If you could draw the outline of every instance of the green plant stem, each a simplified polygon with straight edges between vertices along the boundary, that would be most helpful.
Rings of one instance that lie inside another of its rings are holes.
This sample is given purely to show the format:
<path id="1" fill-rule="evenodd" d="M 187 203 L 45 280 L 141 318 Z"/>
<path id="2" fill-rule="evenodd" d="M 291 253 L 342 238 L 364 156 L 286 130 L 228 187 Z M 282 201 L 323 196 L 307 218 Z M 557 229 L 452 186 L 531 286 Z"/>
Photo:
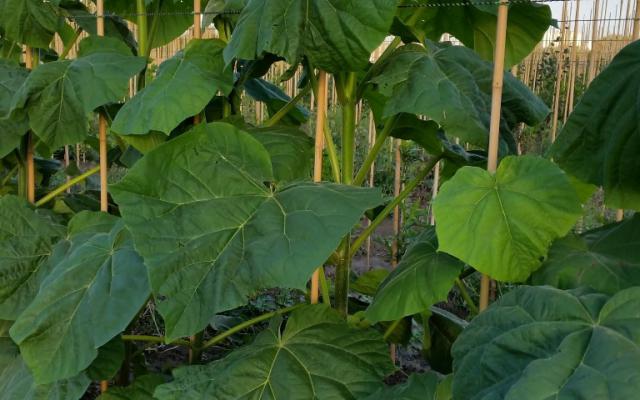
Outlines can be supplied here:
<path id="1" fill-rule="evenodd" d="M 392 116 L 386 123 L 382 132 L 377 136 L 374 144 L 369 152 L 357 174 L 353 181 L 354 186 L 360 186 L 365 180 L 373 163 L 376 159 L 384 145 L 385 141 L 390 135 L 397 120 L 397 116 Z"/>
<path id="2" fill-rule="evenodd" d="M 325 273 L 324 267 L 320 267 L 319 270 L 319 280 L 322 296 L 322 300 L 325 305 L 331 306 L 330 292 L 329 289 L 328 283 L 326 278 Z"/>
<path id="3" fill-rule="evenodd" d="M 386 341 L 393 333 L 402 320 L 403 319 L 397 319 L 399 320 L 395 320 L 385 331 L 384 336 L 383 334 L 383 339 Z"/>
<path id="4" fill-rule="evenodd" d="M 189 364 L 196 364 L 200 363 L 201 359 L 202 351 L 203 335 L 202 331 L 194 335 L 190 340 L 191 346 L 189 350 Z"/>
<path id="5" fill-rule="evenodd" d="M 350 257 L 353 257 L 365 241 L 388 216 L 393 210 L 399 204 L 410 195 L 413 191 L 426 177 L 430 173 L 441 158 L 441 156 L 431 158 L 424 168 L 420 170 L 413 180 L 407 183 L 404 190 L 395 198 L 390 202 L 352 244 L 351 248 Z"/>
<path id="6" fill-rule="evenodd" d="M 83 30 L 79 27 L 75 32 L 75 34 L 71 42 L 64 48 L 62 53 L 59 56 L 59 60 L 65 60 L 68 55 L 80 36 Z"/>
<path id="7" fill-rule="evenodd" d="M 69 180 L 46 195 L 36 202 L 35 205 L 39 207 L 45 204 L 54 198 L 58 195 L 64 192 L 69 188 L 85 180 L 90 176 L 99 172 L 101 167 L 97 166 L 74 178 Z"/>
<path id="8" fill-rule="evenodd" d="M 354 156 L 355 152 L 355 133 L 356 123 L 355 119 L 356 107 L 355 92 L 357 81 L 357 77 L 355 73 L 348 73 L 348 74 L 340 89 L 344 96 L 342 100 L 342 180 L 342 184 L 351 185 L 353 181 Z"/>
<path id="9" fill-rule="evenodd" d="M 146 12 L 145 0 L 136 0 L 137 23 L 138 55 L 146 58 L 148 64 L 148 57 L 146 56 L 149 51 L 148 46 L 148 20 Z M 145 87 L 146 65 L 145 67 L 138 76 L 137 87 L 138 91 Z"/>
<path id="10" fill-rule="evenodd" d="M 275 125 L 291 111 L 303 97 L 307 95 L 311 90 L 311 85 L 308 85 L 302 90 L 293 98 L 270 118 L 261 125 L 264 127 L 271 127 Z"/>
<path id="11" fill-rule="evenodd" d="M 252 319 L 246 321 L 237 325 L 222 333 L 212 338 L 205 342 L 201 349 L 203 350 L 208 348 L 217 344 L 229 337 L 245 329 L 263 321 L 270 319 L 278 315 L 281 315 L 289 313 L 305 305 L 306 304 L 298 304 L 293 306 L 285 308 L 261 315 Z"/>
<path id="12" fill-rule="evenodd" d="M 469 294 L 465 285 L 459 278 L 456 278 L 455 283 L 459 290 L 462 297 L 466 303 L 469 310 L 473 315 L 478 315 L 479 311 L 478 307 L 476 305 Z"/>
<path id="13" fill-rule="evenodd" d="M 340 162 L 337 153 L 334 140 L 327 123 L 324 123 L 324 133 L 326 149 L 327 153 L 330 163 L 335 183 L 341 183 L 342 179 L 341 180 Z"/>
<path id="14" fill-rule="evenodd" d="M 16 164 L 7 174 L 3 179 L 0 185 L 0 187 L 2 187 L 6 186 L 7 182 L 18 172 L 19 168 L 19 164 Z"/>
<path id="15" fill-rule="evenodd" d="M 121 338 L 124 341 L 134 341 L 156 343 L 165 343 L 165 337 L 158 336 L 140 335 L 122 335 Z M 180 346 L 190 347 L 191 343 L 189 341 L 181 339 L 176 340 L 171 342 L 167 344 L 182 345 Z"/>
<path id="16" fill-rule="evenodd" d="M 340 249 L 340 260 L 336 266 L 335 277 L 335 308 L 345 319 L 348 314 L 349 274 L 350 276 L 351 263 L 350 250 L 351 234 L 349 233 L 342 241 Z"/>

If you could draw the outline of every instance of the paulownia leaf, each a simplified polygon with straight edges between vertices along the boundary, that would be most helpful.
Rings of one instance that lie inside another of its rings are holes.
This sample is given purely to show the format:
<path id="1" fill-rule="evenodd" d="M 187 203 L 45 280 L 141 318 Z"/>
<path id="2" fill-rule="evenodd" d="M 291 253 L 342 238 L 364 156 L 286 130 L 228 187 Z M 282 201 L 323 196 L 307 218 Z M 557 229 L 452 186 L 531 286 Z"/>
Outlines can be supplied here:
<path id="1" fill-rule="evenodd" d="M 532 282 L 539 285 L 548 284 L 563 289 L 570 289 L 585 286 L 591 287 L 603 293 L 613 294 L 623 289 L 635 286 L 640 286 L 640 214 L 622 222 L 608 225 L 577 235 L 571 234 L 554 242 L 549 252 L 549 256 L 543 265 L 532 277 Z"/>
<path id="2" fill-rule="evenodd" d="M 637 120 L 640 110 L 640 81 L 636 78 L 640 72 L 640 41 L 636 41 L 621 50 L 611 63 L 592 83 L 575 108 L 551 150 L 554 160 L 569 173 L 582 180 L 604 188 L 607 204 L 614 207 L 640 209 L 640 159 L 636 154 L 640 144 L 640 125 Z"/>
<path id="3" fill-rule="evenodd" d="M 53 270 L 43 283 L 35 299 L 20 316 L 10 330 L 11 337 L 19 346 L 26 363 L 33 372 L 36 383 L 48 383 L 75 376 L 91 364 L 98 354 L 98 348 L 125 329 L 149 296 L 149 289 L 146 270 L 142 260 L 135 251 L 130 236 L 119 219 L 105 214 L 84 212 L 70 222 L 67 254 L 58 258 Z"/>
<path id="4" fill-rule="evenodd" d="M 61 18 L 60 10 L 57 6 L 60 0 L 45 1 L 41 0 L 0 0 L 0 26 L 4 31 L 6 37 L 16 42 L 38 48 L 49 48 L 49 45 L 52 40 L 55 33 L 63 22 Z"/>
<path id="5" fill-rule="evenodd" d="M 104 380 L 109 381 L 116 375 L 122 366 L 125 356 L 125 348 L 124 343 L 120 337 L 115 337 L 98 349 L 98 355 L 86 371 L 87 375 L 94 381 L 99 381 Z"/>
<path id="6" fill-rule="evenodd" d="M 151 49 L 162 46 L 170 42 L 184 33 L 193 23 L 193 2 L 184 0 L 145 0 L 145 11 L 148 15 L 147 20 L 148 27 L 155 27 L 153 35 L 149 35 L 150 41 L 149 45 Z M 138 11 L 136 7 L 136 1 L 128 0 L 105 0 L 105 13 L 110 14 L 114 13 L 136 24 L 137 22 Z"/>
<path id="7" fill-rule="evenodd" d="M 372 51 L 377 48 L 387 35 L 395 12 L 396 0 L 372 0 L 368 1 L 354 0 L 250 0 L 243 11 L 224 54 L 228 64 L 233 58 L 253 60 L 262 57 L 266 52 L 284 57 L 291 65 L 300 62 L 303 56 L 308 57 L 312 65 L 330 72 L 355 71 L 363 69 L 367 66 Z"/>
<path id="8" fill-rule="evenodd" d="M 167 337 L 171 339 L 192 334 L 204 328 L 213 315 L 245 304 L 248 297 L 260 289 L 278 286 L 303 289 L 313 270 L 328 258 L 343 236 L 358 220 L 364 211 L 382 202 L 380 192 L 336 185 L 303 183 L 274 190 L 263 183 L 275 180 L 269 153 L 256 139 L 232 126 L 224 123 L 200 124 L 189 132 L 151 151 L 132 168 L 122 181 L 111 188 L 124 218 L 147 265 L 158 309 L 165 319 Z"/>
<path id="9" fill-rule="evenodd" d="M 28 75 L 28 71 L 15 63 L 6 60 L 0 59 L 0 158 L 4 157 L 19 146 L 22 136 L 28 131 L 28 122 L 26 118 L 11 118 L 7 115 L 10 111 L 12 99 L 18 89 L 24 82 Z"/>
<path id="10" fill-rule="evenodd" d="M 403 317 L 426 311 L 433 305 L 446 299 L 456 279 L 464 266 L 462 262 L 451 256 L 437 251 L 438 243 L 434 227 L 428 227 L 414 242 L 403 257 L 397 267 L 381 285 L 376 294 L 373 302 L 366 311 L 366 318 L 373 322 L 398 320 Z"/>
<path id="11" fill-rule="evenodd" d="M 372 329 L 362 330 L 350 328 L 335 311 L 324 305 L 315 305 L 294 311 L 284 329 L 281 317 L 274 319 L 267 330 L 260 333 L 252 344 L 238 349 L 225 358 L 204 366 L 186 367 L 174 370 L 175 381 L 158 387 L 154 395 L 161 400 L 208 399 L 212 400 L 251 399 L 259 400 L 274 399 L 300 400 L 313 399 L 321 400 L 332 399 L 360 399 L 373 392 L 381 386 L 384 375 L 393 369 L 388 354 L 388 348 L 379 333 Z"/>
<path id="12" fill-rule="evenodd" d="M 549 287 L 525 287 L 515 289 L 473 320 L 453 346 L 454 366 L 453 394 L 455 399 L 476 400 L 501 399 L 516 400 L 577 399 L 626 400 L 636 398 L 640 387 L 640 376 L 637 371 L 640 364 L 640 288 L 627 289 L 611 297 L 583 290 L 565 291 Z"/>
<path id="13" fill-rule="evenodd" d="M 428 48 L 414 44 L 410 44 L 397 49 L 383 65 L 379 74 L 373 77 L 372 82 L 377 85 L 377 91 L 388 99 L 384 107 L 383 118 L 403 113 L 423 115 L 438 123 L 449 136 L 456 137 L 475 145 L 483 147 L 487 145 L 491 105 L 492 64 L 482 60 L 470 49 L 460 46 L 441 46 L 431 43 Z M 501 125 L 505 144 L 512 148 L 516 145 L 509 131 L 520 122 L 535 125 L 545 118 L 549 111 L 545 104 L 520 82 L 509 74 L 505 73 L 504 80 L 503 109 Z"/>
<path id="14" fill-rule="evenodd" d="M 257 78 L 247 80 L 244 85 L 247 94 L 257 101 L 263 102 L 267 107 L 269 115 L 275 114 L 291 100 L 292 98 L 275 85 L 263 79 Z M 280 122 L 289 125 L 300 125 L 307 122 L 309 118 L 309 111 L 298 103 L 292 110 L 288 112 Z"/>
<path id="15" fill-rule="evenodd" d="M 511 157 L 502 160 L 495 175 L 477 167 L 465 167 L 459 170 L 454 177 L 444 184 L 434 203 L 434 211 L 438 222 L 436 229 L 440 245 L 438 250 L 451 254 L 482 272 L 500 281 L 523 281 L 539 267 L 552 241 L 567 234 L 581 214 L 581 206 L 575 190 L 564 172 L 549 161 L 531 156 Z"/>
<path id="16" fill-rule="evenodd" d="M 142 376 L 136 377 L 135 381 L 130 385 L 126 387 L 113 387 L 99 396 L 97 400 L 154 400 L 153 393 L 156 387 L 166 382 L 162 375 L 148 374 Z"/>
<path id="17" fill-rule="evenodd" d="M 379 390 L 373 394 L 365 398 L 365 400 L 450 400 L 450 394 L 440 389 L 439 391 L 439 384 L 441 379 L 434 371 L 421 374 L 412 374 L 406 383 L 393 386 L 388 386 Z"/>
<path id="18" fill-rule="evenodd" d="M 64 60 L 44 64 L 32 71 L 15 96 L 12 106 L 12 115 L 28 114 L 30 127 L 48 148 L 53 150 L 64 145 L 84 141 L 89 129 L 87 114 L 103 104 L 117 101 L 126 95 L 129 78 L 141 70 L 145 64 L 144 59 L 132 56 L 130 50 L 121 42 L 112 38 L 91 36 L 80 42 L 79 58 L 72 60 Z"/>
<path id="19" fill-rule="evenodd" d="M 368 296 L 374 296 L 382 282 L 389 276 L 390 272 L 386 269 L 381 268 L 377 268 L 366 272 L 358 277 L 355 282 L 350 285 L 350 290 L 352 290 Z"/>
<path id="20" fill-rule="evenodd" d="M 139 92 L 120 109 L 112 125 L 112 131 L 122 135 L 143 135 L 153 131 L 163 132 L 168 135 L 185 119 L 202 111 L 219 90 L 228 95 L 232 88 L 233 82 L 231 69 L 225 67 L 222 57 L 224 42 L 216 39 L 198 39 L 190 41 L 186 48 L 161 64 L 156 78 L 146 87 Z"/>
<path id="21" fill-rule="evenodd" d="M 485 59 L 492 60 L 494 56 L 497 16 L 497 5 L 479 5 L 472 1 L 444 0 L 401 0 L 399 10 L 393 32 L 411 40 L 416 39 L 422 43 L 426 39 L 439 41 L 443 33 L 449 33 L 462 42 L 468 47 L 473 49 Z M 507 29 L 505 61 L 507 68 L 518 63 L 532 51 L 536 45 L 540 42 L 552 23 L 552 14 L 549 6 L 526 1 L 509 4 L 509 11 Z M 444 6 L 414 7 L 429 4 L 444 4 Z M 461 2 L 465 6 L 455 6 Z"/>
<path id="22" fill-rule="evenodd" d="M 73 378 L 43 385 L 36 385 L 32 375 L 19 354 L 17 346 L 9 339 L 5 337 L 0 337 L 0 398 L 4 400 L 74 400 L 82 398 L 90 383 L 90 379 L 83 373 Z"/>
<path id="23" fill-rule="evenodd" d="M 50 268 L 47 264 L 47 257 L 52 253 L 55 242 L 64 235 L 64 228 L 54 222 L 49 218 L 35 212 L 26 200 L 13 195 L 0 196 L 0 319 L 15 320 L 34 298 L 42 282 L 49 272 Z"/>
<path id="24" fill-rule="evenodd" d="M 278 182 L 290 182 L 296 180 L 307 180 L 310 176 L 311 161 L 313 154 L 313 140 L 303 132 L 295 128 L 277 126 L 269 128 L 250 128 L 246 130 L 264 146 L 271 158 L 271 162 L 273 167 L 274 179 Z"/>

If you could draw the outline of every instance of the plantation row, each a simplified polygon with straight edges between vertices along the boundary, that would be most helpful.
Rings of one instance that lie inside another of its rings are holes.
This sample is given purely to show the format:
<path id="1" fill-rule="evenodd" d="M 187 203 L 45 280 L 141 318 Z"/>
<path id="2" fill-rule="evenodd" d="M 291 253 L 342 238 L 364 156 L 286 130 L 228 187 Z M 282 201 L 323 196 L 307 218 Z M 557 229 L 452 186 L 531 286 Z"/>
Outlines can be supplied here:
<path id="1" fill-rule="evenodd" d="M 507 70 L 531 53 L 552 22 L 549 6 L 518 0 L 506 6 L 426 0 L 187 0 L 85 1 L 73 0 L 0 0 L 0 399 L 79 399 L 94 395 L 100 381 L 100 399 L 523 399 L 634 399 L 640 389 L 640 216 L 577 234 L 573 230 L 591 196 L 600 188 L 609 207 L 636 211 L 640 206 L 640 98 L 640 41 L 628 45 L 594 81 L 579 102 L 546 157 L 518 154 L 516 136 L 523 123 L 532 127 L 547 119 L 550 109 Z M 378 227 L 438 169 L 443 182 L 433 205 L 436 224 L 417 235 L 392 273 L 376 270 L 353 277 L 352 261 Z M 393 199 L 363 184 L 384 145 L 394 138 L 413 142 L 429 155 Z M 432 370 L 413 374 L 398 385 L 385 384 L 397 369 L 389 353 L 418 331 L 422 336 L 422 352 Z M 195 40 L 156 68 L 149 54 L 193 27 L 196 36 L 213 23 L 220 38 Z M 185 349 L 190 361 L 168 373 L 148 360 L 149 349 L 165 345 Z M 79 171 L 69 167 L 55 175 L 55 160 L 79 142 L 98 155 Z M 372 112 L 378 134 L 371 148 L 358 148 L 356 109 L 361 102 Z M 281 60 L 292 66 L 280 79 L 287 82 L 300 67 L 299 95 L 292 99 L 264 77 Z M 334 133 L 326 119 L 327 75 L 335 82 L 340 113 Z M 247 96 L 268 105 L 269 119 L 258 127 L 249 123 L 256 118 L 242 113 Z M 455 286 L 466 303 L 466 321 L 444 308 Z M 257 301 L 285 289 L 289 299 L 255 315 Z M 70 190 L 100 171 L 100 192 Z M 509 10 L 504 58 L 496 15 Z M 481 279 L 479 309 L 464 288 L 471 279 Z M 313 122 L 303 104 L 311 92 L 317 104 Z M 388 36 L 394 39 L 374 63 L 370 56 Z M 488 309 L 490 278 L 501 288 Z M 461 47 L 438 41 L 446 32 L 462 42 Z M 60 39 L 66 49 L 58 55 L 50 44 Z M 138 92 L 128 97 L 131 79 Z M 502 81 L 501 99 L 493 84 Z M 77 58 L 67 57 L 77 44 Z M 357 150 L 366 155 L 356 163 Z"/>

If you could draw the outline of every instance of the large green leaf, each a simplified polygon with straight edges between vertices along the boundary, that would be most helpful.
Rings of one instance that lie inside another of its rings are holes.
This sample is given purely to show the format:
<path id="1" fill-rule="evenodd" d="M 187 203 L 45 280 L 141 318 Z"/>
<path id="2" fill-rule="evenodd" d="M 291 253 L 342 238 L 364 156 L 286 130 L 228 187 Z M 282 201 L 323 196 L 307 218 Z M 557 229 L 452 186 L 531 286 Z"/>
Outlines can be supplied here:
<path id="1" fill-rule="evenodd" d="M 15 95 L 11 114 L 18 115 L 28 114 L 30 127 L 46 146 L 53 150 L 66 144 L 70 144 L 84 141 L 89 129 L 87 114 L 102 105 L 120 100 L 126 95 L 130 77 L 140 71 L 145 65 L 144 59 L 132 56 L 130 50 L 121 42 L 113 38 L 91 36 L 80 42 L 79 58 L 72 60 L 64 60 L 44 64 L 32 72 Z"/>
<path id="2" fill-rule="evenodd" d="M 291 65 L 300 62 L 303 56 L 307 57 L 314 66 L 330 72 L 355 71 L 363 69 L 367 66 L 372 51 L 376 49 L 387 35 L 395 12 L 396 0 L 250 0 L 243 10 L 230 42 L 225 51 L 225 59 L 229 62 L 234 58 L 253 60 L 262 57 L 266 52 L 284 57 Z"/>
<path id="3" fill-rule="evenodd" d="M 640 124 L 637 119 L 640 112 L 640 80 L 636 79 L 640 71 L 640 41 L 636 41 L 621 50 L 611 63 L 592 83 L 575 108 L 551 150 L 554 160 L 569 173 L 580 179 L 598 186 L 604 187 L 607 204 L 614 207 L 640 209 L 640 159 L 637 155 L 637 150 L 640 146 Z"/>
<path id="4" fill-rule="evenodd" d="M 98 348 L 125 329 L 149 296 L 149 289 L 146 270 L 142 260 L 135 251 L 130 236 L 119 218 L 107 216 L 106 214 L 85 212 L 80 214 L 70 222 L 67 250 L 64 256 L 59 257 L 52 271 L 43 283 L 35 299 L 20 316 L 10 330 L 11 337 L 19 346 L 25 362 L 33 372 L 36 383 L 48 383 L 75 376 L 91 364 L 98 354 Z"/>
<path id="5" fill-rule="evenodd" d="M 274 179 L 278 182 L 288 182 L 296 180 L 308 180 L 310 176 L 311 161 L 313 156 L 313 140 L 303 132 L 295 128 L 277 126 L 269 128 L 250 128 L 246 130 L 250 133 L 262 144 L 270 155 L 273 168 Z"/>
<path id="6" fill-rule="evenodd" d="M 465 167 L 459 170 L 454 177 L 444 184 L 434 203 L 434 210 L 438 223 L 436 227 L 441 251 L 451 254 L 482 272 L 500 281 L 523 281 L 541 265 L 541 258 L 545 256 L 552 241 L 567 234 L 581 214 L 580 202 L 575 190 L 564 172 L 549 161 L 531 156 L 511 157 L 502 160 L 495 175 L 476 167 Z"/>
<path id="7" fill-rule="evenodd" d="M 412 374 L 406 383 L 393 386 L 389 386 L 380 389 L 373 394 L 365 398 L 365 400 L 450 400 L 450 394 L 444 388 L 439 386 L 441 378 L 434 372 L 428 372 L 421 374 Z"/>
<path id="8" fill-rule="evenodd" d="M 573 399 L 625 400 L 636 398 L 640 387 L 640 375 L 637 370 L 640 363 L 640 288 L 627 289 L 611 297 L 586 291 L 564 291 L 549 287 L 521 287 L 509 293 L 471 322 L 453 347 L 454 377 L 453 388 L 454 398 L 469 400 L 509 399 L 526 400 Z"/>
<path id="9" fill-rule="evenodd" d="M 570 289 L 585 286 L 589 286 L 603 293 L 613 294 L 623 289 L 635 286 L 640 286 L 640 214 L 622 222 L 608 225 L 577 235 L 571 234 L 554 242 L 549 252 L 549 256 L 543 265 L 532 277 L 532 283 L 540 285 L 547 284 L 564 289 Z"/>
<path id="10" fill-rule="evenodd" d="M 492 64 L 483 60 L 470 49 L 460 46 L 442 46 L 431 43 L 427 48 L 414 44 L 403 46 L 396 50 L 382 66 L 372 80 L 380 94 L 388 99 L 385 104 L 382 117 L 384 118 L 403 113 L 423 115 L 436 122 L 452 137 L 457 137 L 472 144 L 483 147 L 487 146 L 491 106 L 491 86 L 493 70 Z M 545 104 L 520 82 L 509 74 L 505 72 L 503 95 L 503 109 L 501 125 L 502 140 L 513 150 L 515 143 L 510 131 L 521 121 L 529 125 L 535 125 L 544 119 L 549 111 Z"/>
<path id="11" fill-rule="evenodd" d="M 5 337 L 0 337 L 0 398 L 4 400 L 76 400 L 82 398 L 90 383 L 89 378 L 82 374 L 70 379 L 58 381 L 50 384 L 40 385 L 36 385 L 32 375 L 19 354 L 17 346 L 9 339 Z"/>
<path id="12" fill-rule="evenodd" d="M 335 311 L 324 305 L 315 305 L 294 311 L 284 329 L 282 319 L 274 319 L 267 330 L 260 333 L 252 344 L 236 350 L 225 358 L 205 366 L 186 367 L 174 371 L 175 380 L 171 383 L 160 386 L 154 394 L 160 400 L 210 399 L 215 400 L 250 399 L 260 400 L 273 399 L 301 400 L 312 399 L 322 400 L 331 399 L 360 399 L 381 387 L 384 375 L 393 369 L 388 353 L 388 348 L 378 333 L 372 329 L 360 330 L 349 327 Z"/>
<path id="13" fill-rule="evenodd" d="M 336 185 L 303 183 L 274 190 L 263 183 L 275 180 L 271 161 L 265 148 L 247 133 L 225 123 L 200 124 L 189 132 L 151 151 L 132 168 L 122 181 L 111 188 L 124 218 L 147 265 L 158 309 L 165 319 L 168 339 L 189 335 L 204 328 L 214 314 L 245 304 L 248 297 L 261 288 L 278 287 L 304 288 L 313 270 L 327 259 L 345 234 L 359 219 L 364 211 L 381 203 L 382 199 L 379 191 Z"/>
<path id="14" fill-rule="evenodd" d="M 154 33 L 149 35 L 150 43 L 150 48 L 154 48 L 162 46 L 170 42 L 184 33 L 193 23 L 193 1 L 179 0 L 145 0 L 145 8 L 147 15 L 147 23 L 149 28 L 154 27 Z M 109 14 L 114 13 L 134 23 L 137 23 L 138 13 L 136 6 L 136 1 L 128 0 L 105 0 L 105 13 Z"/>
<path id="15" fill-rule="evenodd" d="M 28 121 L 24 116 L 20 117 L 12 118 L 8 116 L 11 108 L 12 99 L 18 89 L 24 82 L 28 75 L 28 71 L 15 63 L 6 60 L 0 59 L 0 158 L 2 158 L 19 146 L 22 136 L 28 131 Z"/>
<path id="16" fill-rule="evenodd" d="M 455 0 L 401 0 L 397 17 L 393 32 L 399 34 L 408 39 L 422 42 L 426 39 L 438 41 L 444 33 L 450 33 L 467 46 L 473 49 L 485 59 L 492 60 L 494 56 L 498 5 L 480 5 L 468 0 L 461 1 Z M 531 52 L 542 39 L 552 23 L 552 14 L 549 6 L 526 1 L 509 4 L 509 11 L 507 29 L 505 62 L 508 67 L 518 63 Z"/>
<path id="17" fill-rule="evenodd" d="M 222 56 L 224 42 L 216 39 L 200 39 L 190 41 L 186 48 L 160 65 L 157 76 L 149 85 L 139 92 L 120 109 L 112 125 L 113 132 L 123 135 L 143 135 L 153 131 L 163 132 L 168 135 L 185 119 L 202 111 L 219 90 L 226 95 L 231 91 L 233 83 L 231 68 L 226 68 Z"/>
<path id="18" fill-rule="evenodd" d="M 51 266 L 47 264 L 47 257 L 52 253 L 55 242 L 64 235 L 64 229 L 49 218 L 35 212 L 26 200 L 15 196 L 7 195 L 0 198 L 0 319 L 15 320 L 34 298 L 42 282 L 49 272 Z"/>
<path id="19" fill-rule="evenodd" d="M 49 45 L 62 22 L 60 10 L 57 6 L 59 0 L 48 1 L 38 0 L 0 0 L 0 27 L 3 28 L 6 37 L 19 43 L 38 48 L 49 48 Z"/>
<path id="20" fill-rule="evenodd" d="M 434 227 L 428 227 L 414 242 L 404 255 L 397 267 L 385 280 L 378 289 L 373 302 L 366 311 L 366 318 L 372 321 L 392 321 L 411 315 L 426 311 L 433 305 L 446 299 L 456 279 L 464 266 L 462 262 L 447 254 L 437 251 L 438 243 Z"/>
<path id="21" fill-rule="evenodd" d="M 136 378 L 132 384 L 126 387 L 113 387 L 99 396 L 97 400 L 154 400 L 153 393 L 156 387 L 166 382 L 163 376 L 154 374 L 147 374 Z"/>

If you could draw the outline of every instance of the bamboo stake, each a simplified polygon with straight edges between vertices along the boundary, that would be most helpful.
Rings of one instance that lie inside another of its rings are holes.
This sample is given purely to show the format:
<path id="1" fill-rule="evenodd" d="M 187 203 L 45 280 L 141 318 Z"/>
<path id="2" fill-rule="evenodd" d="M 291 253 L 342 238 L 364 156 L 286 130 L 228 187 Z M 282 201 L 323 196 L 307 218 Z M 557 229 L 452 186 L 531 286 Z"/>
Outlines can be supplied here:
<path id="1" fill-rule="evenodd" d="M 490 173 L 494 173 L 497 169 L 498 159 L 498 152 L 500 132 L 500 120 L 504 71 L 507 23 L 508 13 L 508 3 L 502 1 L 498 8 L 497 24 L 496 29 L 496 43 L 494 57 L 494 64 L 492 94 L 492 101 L 487 169 Z M 488 307 L 489 299 L 490 277 L 483 274 L 481 281 L 480 300 L 480 311 L 484 310 Z"/>
<path id="2" fill-rule="evenodd" d="M 593 11 L 593 16 L 591 38 L 591 48 L 589 53 L 588 62 L 588 73 L 587 84 L 591 83 L 595 77 L 595 73 L 596 71 L 594 63 L 595 49 L 595 44 L 597 39 L 598 33 L 598 26 L 597 22 L 599 17 L 599 12 L 600 0 L 595 0 Z"/>
<path id="3" fill-rule="evenodd" d="M 431 200 L 431 208 L 430 212 L 429 221 L 430 225 L 435 225 L 435 215 L 433 211 L 433 204 L 437 195 L 439 190 L 440 178 L 440 161 L 434 166 L 434 175 L 432 191 Z"/>
<path id="4" fill-rule="evenodd" d="M 320 182 L 322 179 L 322 167 L 324 143 L 324 128 L 326 121 L 328 89 L 327 82 L 327 75 L 324 71 L 320 71 L 318 78 L 317 105 L 315 136 L 315 142 L 314 165 L 313 178 L 314 182 Z M 311 281 L 311 287 L 310 300 L 312 304 L 317 304 L 319 297 L 319 286 L 321 269 L 317 269 L 313 274 Z"/>
<path id="5" fill-rule="evenodd" d="M 551 142 L 555 142 L 557 134 L 559 115 L 560 100 L 562 81 L 562 77 L 564 65 L 565 34 L 566 28 L 566 23 L 564 21 L 560 32 L 560 39 L 559 51 L 557 61 L 556 79 L 555 86 L 555 91 L 553 101 L 553 110 L 551 136 Z M 566 21 L 567 13 L 567 2 L 563 2 L 562 20 Z"/>
<path id="6" fill-rule="evenodd" d="M 201 26 L 202 22 L 201 21 L 201 0 L 194 0 L 194 27 L 193 34 L 194 38 L 199 39 L 202 37 Z"/>
<path id="7" fill-rule="evenodd" d="M 27 184 L 26 192 L 27 196 L 27 200 L 31 203 L 35 203 L 35 164 L 34 160 L 33 137 L 32 133 L 28 132 L 26 136 L 26 162 Z M 28 45 L 25 49 L 25 64 L 26 68 L 32 70 L 34 67 L 34 63 L 32 49 Z"/>
<path id="8" fill-rule="evenodd" d="M 577 60 L 578 37 L 580 9 L 580 0 L 576 0 L 576 6 L 574 26 L 573 35 L 573 44 L 571 56 L 570 73 L 570 79 L 568 95 L 568 105 L 567 109 L 568 111 L 565 117 L 565 123 L 568 116 L 568 114 L 572 112 L 574 107 L 575 88 Z"/>

